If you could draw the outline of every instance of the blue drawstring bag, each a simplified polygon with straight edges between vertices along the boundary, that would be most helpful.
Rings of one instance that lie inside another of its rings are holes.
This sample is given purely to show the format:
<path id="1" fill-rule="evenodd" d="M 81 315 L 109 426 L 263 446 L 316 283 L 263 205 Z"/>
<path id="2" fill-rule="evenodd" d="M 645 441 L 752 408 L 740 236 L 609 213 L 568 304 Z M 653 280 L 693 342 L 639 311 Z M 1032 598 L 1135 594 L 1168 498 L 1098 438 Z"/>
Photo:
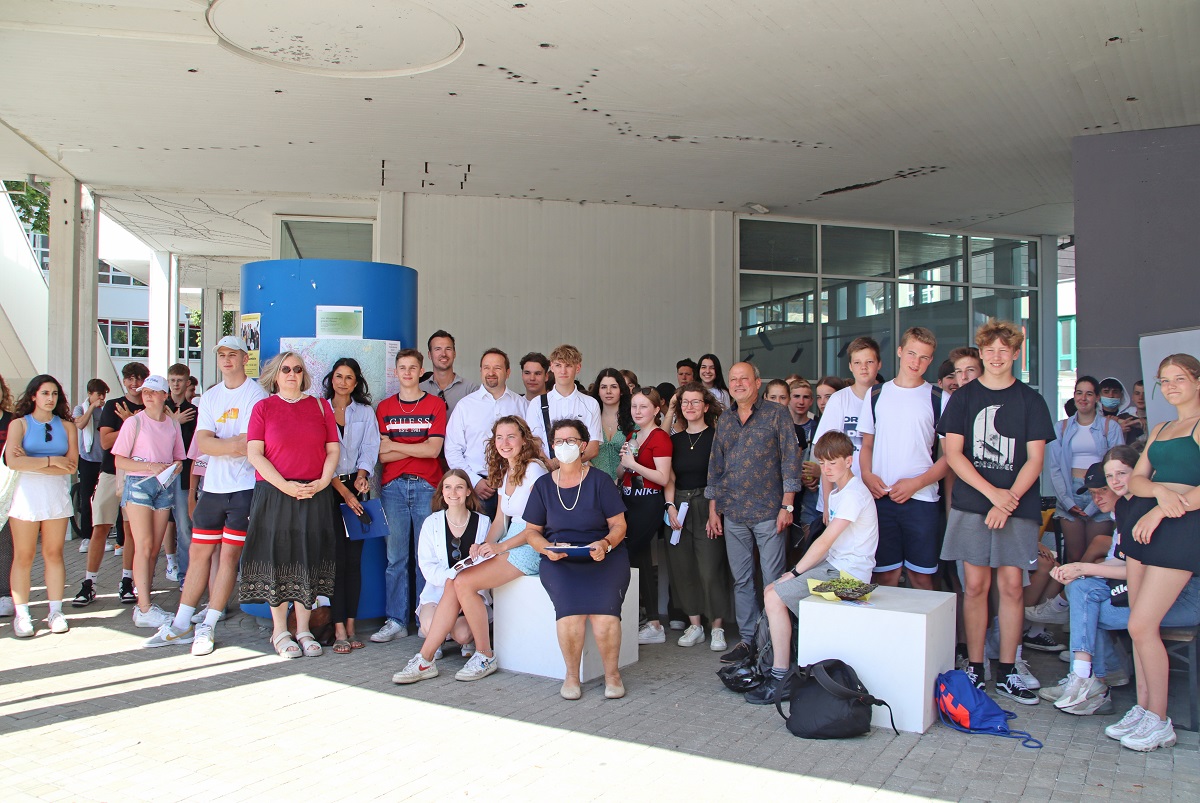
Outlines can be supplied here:
<path id="1" fill-rule="evenodd" d="M 935 695 L 940 719 L 944 725 L 966 733 L 992 735 L 1020 739 L 1023 746 L 1033 749 L 1041 748 L 1043 744 L 1027 732 L 1010 729 L 1008 722 L 1016 718 L 1017 714 L 1003 709 L 983 692 L 976 688 L 964 671 L 955 669 L 939 675 L 935 683 Z"/>

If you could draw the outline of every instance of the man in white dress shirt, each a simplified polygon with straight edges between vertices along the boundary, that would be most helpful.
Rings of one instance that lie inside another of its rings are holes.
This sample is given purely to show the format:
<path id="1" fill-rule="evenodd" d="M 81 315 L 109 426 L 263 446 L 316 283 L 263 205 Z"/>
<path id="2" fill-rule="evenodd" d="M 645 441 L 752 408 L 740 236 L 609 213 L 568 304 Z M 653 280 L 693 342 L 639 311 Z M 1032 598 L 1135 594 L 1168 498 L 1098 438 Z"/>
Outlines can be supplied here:
<path id="1" fill-rule="evenodd" d="M 576 387 L 575 380 L 582 367 L 582 356 L 580 351 L 573 346 L 564 344 L 557 347 L 550 353 L 550 369 L 556 383 L 546 394 L 530 399 L 525 418 L 533 434 L 542 439 L 543 453 L 548 458 L 552 470 L 557 470 L 558 462 L 552 459 L 547 433 L 553 422 L 565 419 L 577 419 L 583 422 L 588 430 L 588 444 L 582 451 L 581 459 L 585 462 L 595 457 L 599 450 L 599 439 L 602 435 L 599 403 Z"/>
<path id="2" fill-rule="evenodd" d="M 486 481 L 488 471 L 485 458 L 485 446 L 491 435 L 495 421 L 505 416 L 524 416 L 527 404 L 520 396 L 507 388 L 506 383 L 510 375 L 510 362 L 506 353 L 497 348 L 489 348 L 482 356 L 480 365 L 481 385 L 479 389 L 461 399 L 450 416 L 445 439 L 444 455 L 449 468 L 464 470 L 475 483 L 475 491 L 483 505 L 483 512 L 491 518 L 495 515 L 496 491 Z"/>

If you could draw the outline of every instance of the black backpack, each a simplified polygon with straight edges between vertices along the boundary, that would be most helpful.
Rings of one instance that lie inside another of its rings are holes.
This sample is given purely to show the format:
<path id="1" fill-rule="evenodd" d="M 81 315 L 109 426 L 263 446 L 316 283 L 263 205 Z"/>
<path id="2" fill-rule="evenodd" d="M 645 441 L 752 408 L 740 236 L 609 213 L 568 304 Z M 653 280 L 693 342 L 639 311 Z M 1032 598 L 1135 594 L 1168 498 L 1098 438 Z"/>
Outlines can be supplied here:
<path id="1" fill-rule="evenodd" d="M 893 730 L 898 735 L 890 707 L 887 703 L 870 695 L 851 666 L 840 660 L 827 659 L 804 667 L 792 668 L 776 689 L 775 706 L 792 734 L 801 738 L 820 739 L 846 738 L 869 733 L 873 706 L 887 707 Z M 789 704 L 789 714 L 783 714 L 782 703 L 786 697 Z"/>
<path id="2" fill-rule="evenodd" d="M 773 665 L 773 650 L 767 617 L 763 612 L 757 621 L 753 636 L 749 642 L 751 650 L 749 656 L 741 661 L 723 666 L 716 672 L 724 685 L 732 691 L 744 693 L 760 686 L 769 674 Z"/>

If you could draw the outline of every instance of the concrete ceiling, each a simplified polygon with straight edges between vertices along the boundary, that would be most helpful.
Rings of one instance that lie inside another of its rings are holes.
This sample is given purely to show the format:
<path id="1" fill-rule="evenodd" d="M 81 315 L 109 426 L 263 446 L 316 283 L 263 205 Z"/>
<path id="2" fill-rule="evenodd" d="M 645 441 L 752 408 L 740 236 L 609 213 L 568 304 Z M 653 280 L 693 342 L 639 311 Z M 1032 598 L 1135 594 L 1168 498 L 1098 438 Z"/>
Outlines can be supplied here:
<path id="1" fill-rule="evenodd" d="M 227 280 L 244 260 L 269 256 L 274 213 L 372 217 L 379 190 L 551 199 L 739 211 L 754 202 L 786 216 L 989 232 L 1063 235 L 1072 232 L 1071 137 L 1200 123 L 1199 3 L 1189 0 L 1041 0 L 902 2 L 893 0 L 585 1 L 442 0 L 428 9 L 400 0 L 305 1 L 273 20 L 247 0 L 222 0 L 217 28 L 236 30 L 240 45 L 291 67 L 249 58 L 220 43 L 206 19 L 207 2 L 114 0 L 102 5 L 60 0 L 10 0 L 0 6 L 0 74 L 0 175 L 70 174 L 95 187 L 109 215 L 155 247 L 180 253 L 187 287 Z M 453 29 L 461 33 L 461 51 L 427 73 L 404 54 L 431 60 L 454 45 Z M 342 77 L 356 68 L 393 72 L 393 77 Z M 391 23 L 365 15 L 394 6 Z M 324 47 L 290 47 L 278 42 L 315 43 L 324 30 Z"/>

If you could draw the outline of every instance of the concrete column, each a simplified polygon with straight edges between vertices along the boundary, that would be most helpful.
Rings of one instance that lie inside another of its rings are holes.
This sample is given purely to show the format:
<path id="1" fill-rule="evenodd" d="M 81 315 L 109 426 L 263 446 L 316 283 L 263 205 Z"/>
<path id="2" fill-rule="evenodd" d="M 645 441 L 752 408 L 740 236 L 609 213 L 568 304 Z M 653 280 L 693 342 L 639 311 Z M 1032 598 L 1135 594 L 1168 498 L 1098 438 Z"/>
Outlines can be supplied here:
<path id="1" fill-rule="evenodd" d="M 377 214 L 373 229 L 374 255 L 375 261 L 394 264 L 403 264 L 403 238 L 404 194 L 400 192 L 380 192 L 377 205 Z"/>
<path id="2" fill-rule="evenodd" d="M 223 292 L 218 288 L 203 288 L 202 293 L 201 320 L 202 369 L 199 379 L 202 388 L 210 387 L 220 379 L 213 350 L 221 335 L 221 326 L 223 314 Z"/>
<path id="3" fill-rule="evenodd" d="M 1058 364 L 1057 332 L 1058 328 L 1058 263 L 1057 236 L 1040 236 L 1038 243 L 1038 275 L 1040 287 L 1038 298 L 1038 371 L 1032 380 L 1037 382 L 1044 397 L 1053 410 L 1057 400 Z"/>
<path id="4" fill-rule="evenodd" d="M 176 361 L 179 317 L 178 268 L 175 256 L 168 252 L 154 251 L 151 255 L 149 267 L 149 366 L 151 373 L 165 376 L 168 367 Z"/>
<path id="5" fill-rule="evenodd" d="M 97 226 L 94 195 L 79 182 L 72 179 L 52 179 L 50 190 L 50 259 L 48 329 L 48 369 L 63 385 L 72 402 L 82 398 L 86 381 L 96 372 L 97 328 Z"/>

